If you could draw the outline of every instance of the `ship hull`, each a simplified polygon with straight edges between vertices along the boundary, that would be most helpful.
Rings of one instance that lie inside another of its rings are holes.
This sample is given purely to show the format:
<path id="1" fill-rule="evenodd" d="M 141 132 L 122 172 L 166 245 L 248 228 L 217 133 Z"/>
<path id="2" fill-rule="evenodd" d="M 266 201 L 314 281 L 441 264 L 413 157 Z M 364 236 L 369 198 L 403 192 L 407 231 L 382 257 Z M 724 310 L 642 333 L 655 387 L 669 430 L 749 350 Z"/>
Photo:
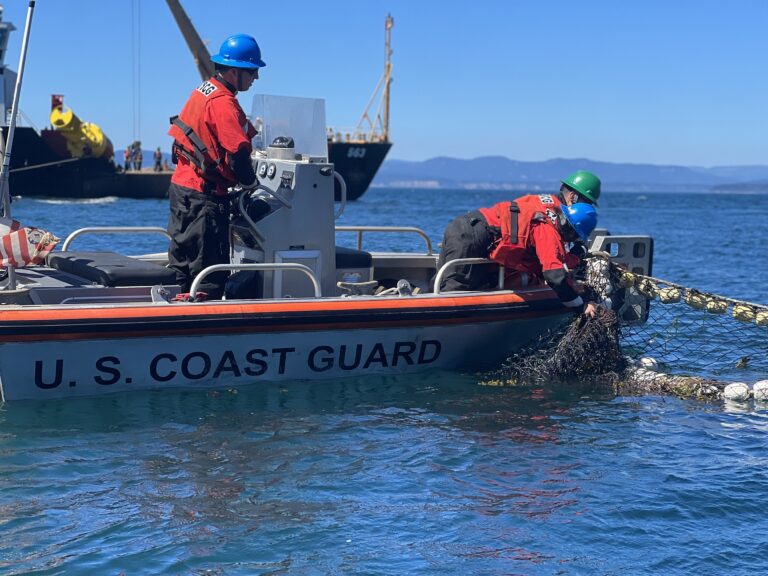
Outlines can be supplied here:
<path id="1" fill-rule="evenodd" d="M 57 152 L 55 132 L 46 131 L 49 138 L 45 139 L 30 127 L 16 127 L 10 166 L 9 187 L 11 194 L 32 197 L 77 198 L 96 198 L 112 196 L 136 198 L 166 198 L 172 172 L 123 172 L 108 158 L 68 158 Z"/>
<path id="2" fill-rule="evenodd" d="M 62 164 L 34 168 L 10 174 L 9 185 L 12 195 L 36 197 L 70 198 L 74 199 L 97 198 L 113 196 L 131 198 L 166 198 L 172 172 L 119 172 L 113 164 L 105 160 L 86 158 Z"/>
<path id="3" fill-rule="evenodd" d="M 391 142 L 366 142 L 362 143 L 340 142 L 329 142 L 329 161 L 334 165 L 335 169 L 345 180 L 347 191 L 347 201 L 355 201 L 366 192 L 391 147 Z M 336 181 L 334 194 L 337 201 L 341 198 L 340 184 Z"/>
<path id="4" fill-rule="evenodd" d="M 75 198 L 96 198 L 112 196 L 145 199 L 166 197 L 172 171 L 154 172 L 150 171 L 132 172 L 123 172 L 110 160 L 102 158 L 63 158 L 52 150 L 50 143 L 45 141 L 34 129 L 27 127 L 16 127 L 9 180 L 11 194 L 34 197 Z M 367 142 L 361 143 L 329 142 L 329 160 L 345 181 L 347 189 L 347 201 L 357 200 L 366 192 L 391 147 L 391 142 Z M 340 184 L 335 182 L 335 200 L 341 200 Z"/>

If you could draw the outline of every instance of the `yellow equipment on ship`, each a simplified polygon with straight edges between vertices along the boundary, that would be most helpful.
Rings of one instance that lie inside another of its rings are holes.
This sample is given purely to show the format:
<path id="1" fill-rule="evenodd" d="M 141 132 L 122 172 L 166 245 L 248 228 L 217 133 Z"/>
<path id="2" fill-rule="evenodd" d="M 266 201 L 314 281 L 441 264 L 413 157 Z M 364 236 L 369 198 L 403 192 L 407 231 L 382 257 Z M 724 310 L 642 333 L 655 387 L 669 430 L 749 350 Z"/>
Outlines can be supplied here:
<path id="1" fill-rule="evenodd" d="M 92 157 L 103 157 L 108 159 L 114 155 L 112 143 L 104 134 L 98 125 L 83 121 L 70 109 L 63 109 L 63 97 L 59 100 L 55 101 L 50 116 L 51 125 L 65 138 L 67 149 L 73 158 Z"/>

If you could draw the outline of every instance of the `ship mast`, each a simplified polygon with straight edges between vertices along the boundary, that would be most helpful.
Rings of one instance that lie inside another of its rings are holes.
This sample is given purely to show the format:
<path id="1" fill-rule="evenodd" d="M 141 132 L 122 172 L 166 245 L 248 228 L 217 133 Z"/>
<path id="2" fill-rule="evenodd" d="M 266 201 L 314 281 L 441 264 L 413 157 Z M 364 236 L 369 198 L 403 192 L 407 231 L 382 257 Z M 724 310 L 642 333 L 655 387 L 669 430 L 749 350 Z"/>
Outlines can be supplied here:
<path id="1" fill-rule="evenodd" d="M 385 70 L 384 74 L 386 79 L 383 96 L 384 106 L 384 113 L 382 130 L 382 134 L 384 141 L 389 141 L 389 122 L 390 100 L 391 68 L 391 29 L 394 25 L 394 21 L 390 14 L 388 14 L 385 23 Z"/>
<path id="2" fill-rule="evenodd" d="M 376 141 L 389 142 L 389 107 L 391 76 L 391 30 L 394 24 L 394 19 L 388 14 L 385 20 L 385 66 L 384 71 L 355 129 L 352 138 L 347 141 Z M 372 119 L 370 111 L 377 96 L 381 91 L 381 98 Z"/>
<path id="3" fill-rule="evenodd" d="M 178 0 L 166 0 L 168 5 L 185 40 L 193 56 L 197 68 L 203 81 L 207 80 L 212 77 L 215 73 L 214 67 L 210 60 L 210 53 Z"/>
<path id="4" fill-rule="evenodd" d="M 384 71 L 375 88 L 356 126 L 351 132 L 343 129 L 329 128 L 328 139 L 332 142 L 348 142 L 353 143 L 376 142 L 389 142 L 390 85 L 392 80 L 391 73 L 392 69 L 391 60 L 391 30 L 394 24 L 394 19 L 388 14 L 385 20 L 385 64 Z M 379 93 L 381 97 L 376 110 L 372 115 L 371 110 Z"/>

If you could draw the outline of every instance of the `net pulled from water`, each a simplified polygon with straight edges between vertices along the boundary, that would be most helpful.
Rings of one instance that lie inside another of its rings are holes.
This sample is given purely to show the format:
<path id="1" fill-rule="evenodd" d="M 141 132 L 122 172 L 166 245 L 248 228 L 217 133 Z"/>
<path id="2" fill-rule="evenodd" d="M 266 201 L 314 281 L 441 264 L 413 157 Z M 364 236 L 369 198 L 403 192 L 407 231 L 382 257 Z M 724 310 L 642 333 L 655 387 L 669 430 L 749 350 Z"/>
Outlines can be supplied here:
<path id="1" fill-rule="evenodd" d="M 595 318 L 578 317 L 562 329 L 546 334 L 511 358 L 498 369 L 487 375 L 486 384 L 533 384 L 566 382 L 612 389 L 614 393 L 634 395 L 645 393 L 707 398 L 728 396 L 728 386 L 737 383 L 748 389 L 748 395 L 759 396 L 754 384 L 768 378 L 768 307 L 698 290 L 661 279 L 630 272 L 602 258 L 593 258 L 588 263 L 585 280 L 591 299 L 603 304 Z"/>
<path id="2" fill-rule="evenodd" d="M 626 366 L 620 342 L 620 327 L 616 313 L 601 306 L 594 319 L 581 315 L 562 328 L 546 333 L 511 357 L 498 369 L 488 374 L 485 384 L 535 384 L 592 380 L 597 380 L 609 384 L 617 379 Z"/>

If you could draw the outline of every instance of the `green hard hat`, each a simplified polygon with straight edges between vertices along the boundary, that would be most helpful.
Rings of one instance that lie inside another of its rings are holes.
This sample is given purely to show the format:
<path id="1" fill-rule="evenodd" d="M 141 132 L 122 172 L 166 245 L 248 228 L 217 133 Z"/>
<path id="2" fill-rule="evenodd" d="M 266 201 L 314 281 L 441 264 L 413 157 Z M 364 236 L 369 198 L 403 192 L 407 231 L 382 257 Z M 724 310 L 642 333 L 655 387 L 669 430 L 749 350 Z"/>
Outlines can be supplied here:
<path id="1" fill-rule="evenodd" d="M 561 182 L 593 202 L 596 206 L 601 193 L 601 183 L 599 177 L 588 171 L 576 171 L 570 175 L 567 179 L 561 181 Z"/>

